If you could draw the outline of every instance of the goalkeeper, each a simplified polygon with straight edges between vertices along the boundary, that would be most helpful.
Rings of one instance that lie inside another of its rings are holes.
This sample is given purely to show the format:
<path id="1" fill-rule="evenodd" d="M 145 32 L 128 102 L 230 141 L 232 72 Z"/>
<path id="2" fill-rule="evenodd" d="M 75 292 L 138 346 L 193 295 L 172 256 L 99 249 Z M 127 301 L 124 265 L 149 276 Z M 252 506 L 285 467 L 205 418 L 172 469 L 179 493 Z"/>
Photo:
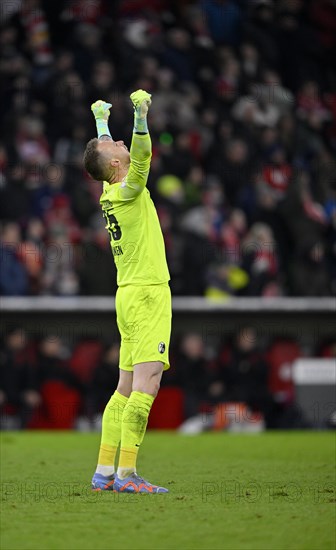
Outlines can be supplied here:
<path id="1" fill-rule="evenodd" d="M 116 390 L 106 406 L 103 416 L 101 442 L 97 468 L 92 480 L 92 488 L 96 490 L 113 490 L 119 492 L 166 493 L 167 489 L 151 484 L 137 474 L 136 465 L 138 451 L 144 437 L 151 407 L 158 392 L 163 371 L 169 368 L 168 351 L 171 327 L 171 295 L 168 283 L 169 277 L 163 238 L 156 210 L 146 186 L 151 160 L 151 142 L 147 125 L 147 115 L 152 96 L 141 89 L 130 95 L 134 108 L 134 127 L 130 152 L 122 141 L 113 141 L 108 126 L 109 110 L 113 105 L 100 100 L 94 103 L 91 108 L 96 120 L 98 136 L 88 142 L 84 156 L 85 168 L 93 178 L 104 182 L 100 202 L 110 236 L 112 252 L 116 266 L 118 287 L 116 301 L 117 322 L 121 337 L 119 382 Z M 115 458 L 120 443 L 119 465 L 115 473 Z"/>

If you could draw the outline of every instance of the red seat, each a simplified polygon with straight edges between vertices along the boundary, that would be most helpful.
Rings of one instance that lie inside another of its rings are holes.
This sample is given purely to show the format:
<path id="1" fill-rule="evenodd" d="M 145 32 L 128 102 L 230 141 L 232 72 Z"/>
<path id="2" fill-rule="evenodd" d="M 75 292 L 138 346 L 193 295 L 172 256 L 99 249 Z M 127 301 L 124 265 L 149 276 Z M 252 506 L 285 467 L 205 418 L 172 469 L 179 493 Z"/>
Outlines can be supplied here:
<path id="1" fill-rule="evenodd" d="M 68 386 L 60 381 L 50 381 L 43 384 L 41 389 L 42 405 L 39 410 L 35 413 L 33 418 L 29 425 L 30 429 L 57 429 L 64 430 L 73 429 L 75 421 L 79 412 L 81 401 L 81 397 L 79 391 Z"/>
<path id="2" fill-rule="evenodd" d="M 176 387 L 162 387 L 160 390 L 153 404 L 149 418 L 148 427 L 151 429 L 176 429 L 181 425 L 184 419 L 183 409 L 184 405 L 184 396 L 182 390 Z"/>
<path id="3" fill-rule="evenodd" d="M 100 342 L 95 340 L 87 340 L 79 343 L 76 347 L 70 361 L 70 368 L 78 377 L 82 382 L 87 383 L 91 380 L 92 375 L 100 360 L 102 352 L 102 346 Z"/>
<path id="4" fill-rule="evenodd" d="M 332 358 L 336 357 L 336 343 L 332 343 L 324 346 L 323 347 L 321 351 L 321 357 L 326 358 Z"/>
<path id="5" fill-rule="evenodd" d="M 272 344 L 267 354 L 267 359 L 270 365 L 269 382 L 269 389 L 277 401 L 284 402 L 288 402 L 294 400 L 294 386 L 292 378 L 292 364 L 301 354 L 299 345 L 295 342 L 288 340 L 278 340 Z"/>

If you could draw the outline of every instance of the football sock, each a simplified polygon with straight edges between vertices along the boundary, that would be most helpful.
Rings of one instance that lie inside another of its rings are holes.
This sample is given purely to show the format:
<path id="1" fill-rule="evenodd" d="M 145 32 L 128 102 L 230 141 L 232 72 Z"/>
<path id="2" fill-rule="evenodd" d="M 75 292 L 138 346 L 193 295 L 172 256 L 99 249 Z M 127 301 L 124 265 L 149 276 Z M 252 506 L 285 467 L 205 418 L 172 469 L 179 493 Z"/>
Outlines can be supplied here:
<path id="1" fill-rule="evenodd" d="M 123 412 L 127 403 L 128 399 L 117 391 L 115 391 L 105 408 L 102 421 L 102 434 L 97 469 L 96 467 L 96 472 L 105 476 L 111 476 L 114 472 L 114 463 L 118 446 L 121 438 L 121 431 Z"/>
<path id="2" fill-rule="evenodd" d="M 148 421 L 148 417 L 154 400 L 154 396 L 133 390 L 123 411 L 122 420 L 120 456 L 117 474 L 119 478 L 123 479 L 127 477 L 132 473 L 136 471 L 136 465 L 137 455 L 145 434 Z"/>

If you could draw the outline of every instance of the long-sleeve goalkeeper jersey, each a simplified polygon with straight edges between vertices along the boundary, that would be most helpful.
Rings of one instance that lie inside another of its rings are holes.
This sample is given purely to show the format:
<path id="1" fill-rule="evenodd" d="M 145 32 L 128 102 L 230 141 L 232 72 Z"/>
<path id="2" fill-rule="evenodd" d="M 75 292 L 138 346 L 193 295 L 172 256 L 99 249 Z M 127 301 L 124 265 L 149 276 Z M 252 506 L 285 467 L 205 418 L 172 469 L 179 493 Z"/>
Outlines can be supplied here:
<path id="1" fill-rule="evenodd" d="M 151 153 L 151 142 L 149 134 L 141 135 L 134 133 L 130 151 L 130 166 L 127 174 L 123 181 L 113 184 L 104 181 L 100 202 L 111 238 L 111 246 L 117 270 L 117 286 L 134 285 L 147 285 L 164 283 L 170 279 L 166 260 L 163 236 L 155 207 L 146 185 L 150 167 Z"/>

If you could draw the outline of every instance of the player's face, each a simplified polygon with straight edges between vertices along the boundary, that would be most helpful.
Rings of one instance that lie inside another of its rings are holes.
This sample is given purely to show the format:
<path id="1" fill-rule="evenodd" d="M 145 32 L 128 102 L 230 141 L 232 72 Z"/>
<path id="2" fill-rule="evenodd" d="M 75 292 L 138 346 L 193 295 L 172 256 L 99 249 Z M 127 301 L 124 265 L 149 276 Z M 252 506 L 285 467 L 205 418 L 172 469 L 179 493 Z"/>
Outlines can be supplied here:
<path id="1" fill-rule="evenodd" d="M 121 164 L 129 163 L 130 155 L 127 147 L 122 140 L 116 141 L 110 140 L 108 141 L 101 141 L 99 144 L 99 149 L 104 153 L 104 157 L 108 157 L 112 160 L 119 160 Z"/>

